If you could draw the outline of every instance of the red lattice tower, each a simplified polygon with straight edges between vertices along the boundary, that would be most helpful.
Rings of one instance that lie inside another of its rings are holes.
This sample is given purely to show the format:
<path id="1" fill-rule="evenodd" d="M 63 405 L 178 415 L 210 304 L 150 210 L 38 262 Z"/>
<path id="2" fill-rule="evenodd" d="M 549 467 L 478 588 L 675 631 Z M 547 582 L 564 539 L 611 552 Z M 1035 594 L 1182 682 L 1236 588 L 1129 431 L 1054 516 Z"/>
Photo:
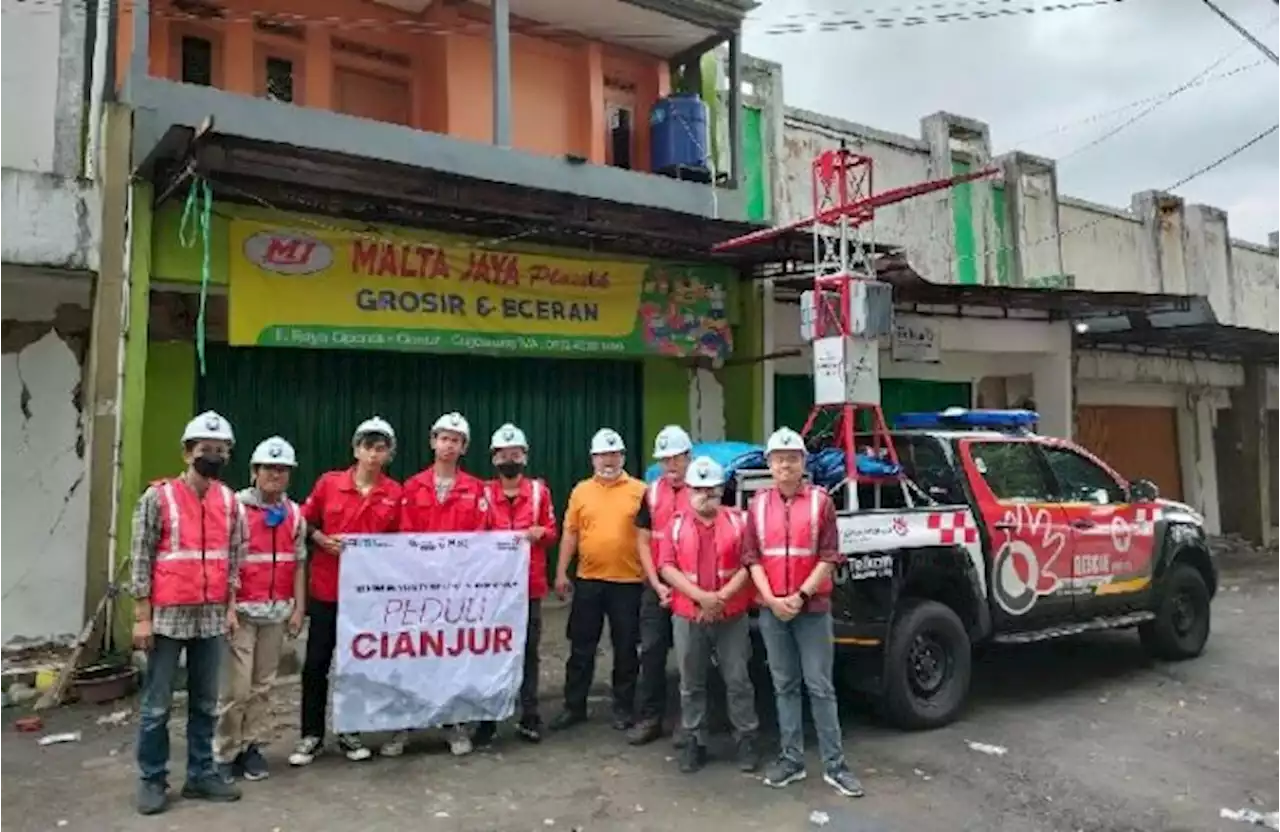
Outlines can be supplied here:
<path id="1" fill-rule="evenodd" d="M 876 209 L 995 174 L 994 168 L 894 189 L 877 194 L 873 189 L 873 158 L 857 154 L 843 147 L 820 153 L 811 164 L 813 215 L 770 229 L 755 232 L 714 245 L 713 251 L 724 251 L 771 240 L 793 231 L 811 229 L 813 240 L 814 340 L 835 337 L 862 340 L 851 314 L 859 284 L 877 282 L 873 223 Z M 898 459 L 885 422 L 877 393 L 875 401 L 848 401 L 814 406 L 801 433 L 808 438 L 820 413 L 834 409 L 837 414 L 832 428 L 845 458 L 848 492 L 847 507 L 857 508 L 857 484 L 885 482 L 885 477 L 860 474 L 857 465 L 856 429 L 861 413 L 870 427 L 870 439 L 861 450 L 897 467 Z M 873 379 L 878 392 L 879 377 Z"/>

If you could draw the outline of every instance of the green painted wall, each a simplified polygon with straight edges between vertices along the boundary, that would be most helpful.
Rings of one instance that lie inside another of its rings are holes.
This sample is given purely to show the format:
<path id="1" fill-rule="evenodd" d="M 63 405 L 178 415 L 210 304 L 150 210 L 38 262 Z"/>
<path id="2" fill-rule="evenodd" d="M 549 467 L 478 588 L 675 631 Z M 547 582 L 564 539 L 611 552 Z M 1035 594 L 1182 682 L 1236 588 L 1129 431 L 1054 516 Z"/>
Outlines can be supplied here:
<path id="1" fill-rule="evenodd" d="M 764 150 L 764 122 L 760 109 L 752 107 L 744 107 L 742 123 L 743 137 L 743 185 L 746 204 L 746 217 L 747 221 L 764 222 L 769 218 L 767 171 Z"/>
<path id="2" fill-rule="evenodd" d="M 718 376 L 724 390 L 725 428 L 726 439 L 737 441 L 764 442 L 764 364 L 756 361 L 748 364 L 736 364 L 720 369 Z M 734 328 L 734 355 L 740 358 L 756 357 L 763 353 L 763 304 L 759 293 L 751 285 L 743 283 L 739 295 L 740 324 Z"/>
<path id="3" fill-rule="evenodd" d="M 642 407 L 642 427 L 643 435 L 636 447 L 642 468 L 631 473 L 640 477 L 650 461 L 650 454 L 657 432 L 666 424 L 678 424 L 687 428 L 689 424 L 689 368 L 673 358 L 645 358 L 643 362 Z M 637 438 L 624 436 L 624 440 L 630 444 L 636 442 Z"/>
<path id="4" fill-rule="evenodd" d="M 905 412 L 935 411 L 955 406 L 968 408 L 972 402 L 972 386 L 966 382 L 944 382 L 910 379 L 883 379 L 881 383 L 881 399 L 882 411 L 887 424 L 891 426 L 894 418 Z M 775 378 L 775 419 L 778 426 L 788 426 L 798 431 L 802 428 L 811 410 L 813 400 L 812 377 L 808 375 L 778 374 Z"/>
<path id="5" fill-rule="evenodd" d="M 978 283 L 973 213 L 973 184 L 966 182 L 952 187 L 952 202 L 954 226 L 954 244 L 956 275 L 956 281 L 961 284 L 973 285 Z M 956 160 L 953 164 L 953 174 L 959 175 L 970 172 L 970 164 Z"/>
<path id="6" fill-rule="evenodd" d="M 195 344 L 187 342 L 154 342 L 149 345 L 146 367 L 146 387 L 153 393 L 146 398 L 143 415 L 143 430 L 149 441 L 142 448 L 140 482 L 146 483 L 179 473 L 183 467 L 179 438 L 185 425 L 194 415 L 196 384 Z M 163 391 L 163 395 L 157 395 L 155 391 Z"/>
<path id="7" fill-rule="evenodd" d="M 1008 242 L 1006 221 L 1005 188 L 1001 185 L 992 185 L 992 208 L 996 233 L 997 281 L 999 285 L 1006 286 L 1011 284 L 1010 260 L 1011 252 L 1007 249 Z"/>

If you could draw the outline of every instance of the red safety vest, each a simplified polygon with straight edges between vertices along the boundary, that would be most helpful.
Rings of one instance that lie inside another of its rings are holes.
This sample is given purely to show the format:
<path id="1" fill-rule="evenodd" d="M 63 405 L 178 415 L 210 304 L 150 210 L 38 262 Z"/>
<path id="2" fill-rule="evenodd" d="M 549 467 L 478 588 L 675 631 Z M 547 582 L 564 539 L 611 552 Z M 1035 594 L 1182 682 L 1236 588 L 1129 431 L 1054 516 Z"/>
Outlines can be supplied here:
<path id="1" fill-rule="evenodd" d="M 540 541 L 531 545 L 530 570 L 528 593 L 531 600 L 543 598 L 548 592 L 547 565 L 547 551 L 557 538 L 554 511 L 549 490 L 545 483 L 538 479 L 523 477 L 519 484 L 519 493 L 514 503 L 506 497 L 500 480 L 492 480 L 485 485 L 489 515 L 487 527 L 494 530 L 524 530 L 537 526 L 547 529 L 546 533 Z"/>
<path id="2" fill-rule="evenodd" d="M 711 586 L 700 583 L 698 570 L 700 534 L 695 525 L 700 522 L 694 514 L 678 513 L 669 526 L 670 545 L 674 553 L 676 567 L 695 585 L 706 591 L 716 591 L 725 585 L 734 574 L 743 568 L 741 547 L 744 524 L 741 514 L 735 509 L 721 507 L 714 521 L 714 534 L 717 570 Z M 724 607 L 724 618 L 733 618 L 748 611 L 754 593 L 749 582 Z M 695 619 L 699 608 L 697 604 L 678 590 L 674 590 L 672 598 L 672 613 L 687 619 Z"/>
<path id="3" fill-rule="evenodd" d="M 239 570 L 240 584 L 236 601 L 254 603 L 294 599 L 293 584 L 297 568 L 295 542 L 298 525 L 301 520 L 300 510 L 294 502 L 285 498 L 286 518 L 273 528 L 266 524 L 267 511 L 265 506 L 244 506 L 248 531 L 248 546 Z"/>
<path id="4" fill-rule="evenodd" d="M 693 512 L 688 496 L 689 490 L 687 486 L 678 490 L 672 487 L 666 476 L 662 475 L 647 487 L 646 495 L 651 521 L 650 552 L 655 559 L 658 555 L 658 545 L 665 534 L 673 518 L 680 513 Z"/>
<path id="5" fill-rule="evenodd" d="M 785 502 L 777 488 L 771 488 L 756 495 L 752 500 L 749 509 L 760 547 L 760 562 L 766 572 L 773 595 L 782 598 L 796 593 L 820 561 L 817 550 L 820 523 L 829 498 L 823 490 L 803 485 L 790 502 Z M 832 583 L 829 577 L 818 586 L 815 596 L 829 596 L 832 590 Z"/>
<path id="6" fill-rule="evenodd" d="M 152 482 L 159 495 L 160 530 L 152 576 L 151 605 L 162 607 L 228 603 L 229 598 L 229 551 L 232 525 L 241 514 L 242 509 L 230 488 L 220 482 L 211 482 L 202 499 L 183 478 Z"/>

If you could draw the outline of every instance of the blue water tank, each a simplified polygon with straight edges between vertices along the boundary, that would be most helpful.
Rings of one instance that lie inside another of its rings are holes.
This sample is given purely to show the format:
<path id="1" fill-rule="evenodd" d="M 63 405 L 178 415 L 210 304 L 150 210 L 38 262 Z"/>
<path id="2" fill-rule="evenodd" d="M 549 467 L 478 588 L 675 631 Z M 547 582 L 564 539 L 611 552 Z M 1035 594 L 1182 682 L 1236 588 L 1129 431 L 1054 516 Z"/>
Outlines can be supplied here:
<path id="1" fill-rule="evenodd" d="M 650 115 L 651 171 L 662 172 L 682 167 L 707 170 L 710 151 L 708 107 L 697 94 L 675 94 L 656 101 Z"/>

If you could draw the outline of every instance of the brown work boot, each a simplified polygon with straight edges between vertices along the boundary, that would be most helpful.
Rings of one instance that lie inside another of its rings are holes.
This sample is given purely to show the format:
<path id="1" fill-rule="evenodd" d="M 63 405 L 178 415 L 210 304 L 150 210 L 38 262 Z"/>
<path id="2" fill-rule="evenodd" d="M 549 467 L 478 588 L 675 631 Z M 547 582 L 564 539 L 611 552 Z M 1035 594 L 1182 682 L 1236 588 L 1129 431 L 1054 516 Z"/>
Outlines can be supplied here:
<path id="1" fill-rule="evenodd" d="M 627 734 L 627 742 L 634 746 L 646 745 L 662 736 L 662 722 L 658 719 L 644 719 L 632 726 Z"/>

